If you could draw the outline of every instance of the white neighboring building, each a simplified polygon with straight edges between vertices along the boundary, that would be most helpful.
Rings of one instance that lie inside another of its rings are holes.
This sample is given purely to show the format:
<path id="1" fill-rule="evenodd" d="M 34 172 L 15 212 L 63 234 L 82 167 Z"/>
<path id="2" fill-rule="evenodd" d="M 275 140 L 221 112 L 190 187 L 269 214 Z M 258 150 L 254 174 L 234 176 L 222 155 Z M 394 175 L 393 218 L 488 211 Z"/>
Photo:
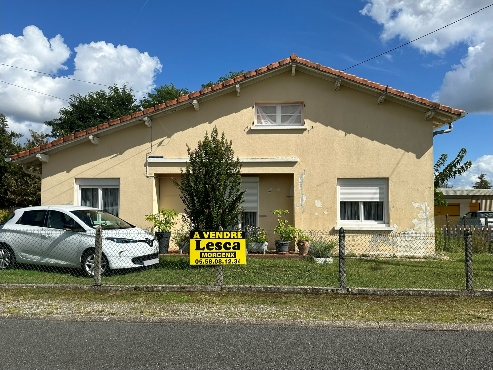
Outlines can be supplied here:
<path id="1" fill-rule="evenodd" d="M 448 203 L 448 207 L 458 206 L 459 215 L 453 215 L 463 217 L 467 212 L 474 211 L 493 211 L 493 189 L 470 189 L 448 188 L 439 188 L 438 190 L 442 192 L 444 196 L 443 197 Z"/>

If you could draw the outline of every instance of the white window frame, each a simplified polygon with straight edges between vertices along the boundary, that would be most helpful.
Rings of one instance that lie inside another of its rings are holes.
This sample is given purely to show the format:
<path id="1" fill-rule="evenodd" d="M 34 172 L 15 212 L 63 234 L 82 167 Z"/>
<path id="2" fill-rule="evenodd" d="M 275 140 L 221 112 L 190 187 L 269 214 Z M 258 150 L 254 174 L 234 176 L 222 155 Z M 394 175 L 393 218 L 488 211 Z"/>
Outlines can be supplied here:
<path id="1" fill-rule="evenodd" d="M 304 123 L 304 103 L 299 101 L 295 102 L 264 102 L 255 103 L 254 118 L 254 124 L 251 129 L 266 129 L 270 130 L 275 129 L 286 129 L 305 130 L 307 129 Z M 298 105 L 300 109 L 300 124 L 282 124 L 281 115 L 282 106 L 287 106 L 289 105 Z M 276 119 L 275 123 L 271 123 L 267 121 L 259 122 L 259 110 L 263 107 L 267 106 L 272 106 L 276 107 Z"/>
<path id="2" fill-rule="evenodd" d="M 75 179 L 76 187 L 76 193 L 77 205 L 82 205 L 82 195 L 81 189 L 98 189 L 98 202 L 97 209 L 103 209 L 103 189 L 114 188 L 120 189 L 120 179 L 116 178 L 96 179 L 92 179 L 87 178 L 83 179 Z M 119 193 L 118 202 L 118 215 L 120 210 L 120 195 Z"/>
<path id="3" fill-rule="evenodd" d="M 346 178 L 337 180 L 337 229 L 341 227 L 348 229 L 389 229 L 389 211 L 388 178 Z M 363 203 L 368 201 L 383 202 L 383 221 L 371 220 L 364 220 Z M 346 201 L 359 202 L 360 220 L 340 220 L 341 202 Z"/>

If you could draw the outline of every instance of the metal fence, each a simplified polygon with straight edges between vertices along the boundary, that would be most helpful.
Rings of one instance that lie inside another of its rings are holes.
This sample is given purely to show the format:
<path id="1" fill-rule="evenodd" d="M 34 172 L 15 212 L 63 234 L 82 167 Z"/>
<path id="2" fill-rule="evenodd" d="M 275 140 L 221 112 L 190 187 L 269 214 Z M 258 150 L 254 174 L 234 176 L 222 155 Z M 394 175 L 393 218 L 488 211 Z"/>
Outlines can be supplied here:
<path id="1" fill-rule="evenodd" d="M 493 278 L 492 229 L 483 227 L 455 228 L 437 228 L 435 234 L 381 232 L 308 230 L 303 233 L 308 237 L 310 245 L 307 255 L 302 255 L 296 244 L 292 242 L 288 253 L 278 254 L 273 248 L 274 232 L 266 232 L 271 245 L 267 253 L 248 253 L 246 265 L 216 267 L 212 266 L 190 266 L 188 255 L 179 253 L 178 248 L 172 244 L 168 254 L 157 255 L 157 241 L 150 238 L 136 239 L 130 229 L 127 236 L 114 236 L 110 230 L 99 230 L 93 235 L 62 230 L 0 234 L 0 284 L 63 284 L 144 286 L 155 285 L 175 285 L 180 286 L 207 285 L 278 286 L 300 286 L 333 288 L 342 291 L 348 291 L 355 288 L 412 289 L 493 290 Z M 6 237 L 11 241 L 12 246 L 6 242 Z"/>

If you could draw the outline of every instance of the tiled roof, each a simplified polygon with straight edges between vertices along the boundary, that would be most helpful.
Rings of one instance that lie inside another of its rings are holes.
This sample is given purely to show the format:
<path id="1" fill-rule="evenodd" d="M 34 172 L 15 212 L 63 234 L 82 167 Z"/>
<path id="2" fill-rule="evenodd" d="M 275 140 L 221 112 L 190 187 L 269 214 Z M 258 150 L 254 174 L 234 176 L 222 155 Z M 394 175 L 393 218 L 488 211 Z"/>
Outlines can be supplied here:
<path id="1" fill-rule="evenodd" d="M 380 91 L 389 95 L 399 97 L 412 102 L 423 105 L 428 106 L 432 109 L 439 110 L 450 114 L 459 116 L 463 115 L 465 111 L 446 106 L 415 95 L 370 81 L 345 72 L 321 65 L 299 57 L 295 53 L 289 57 L 281 60 L 248 72 L 231 79 L 180 97 L 128 115 L 102 123 L 98 125 L 52 141 L 34 148 L 11 155 L 10 159 L 14 161 L 22 158 L 71 141 L 84 136 L 95 135 L 99 131 L 106 129 L 112 126 L 119 125 L 139 117 L 158 112 L 187 101 L 191 101 L 205 95 L 224 89 L 241 82 L 280 68 L 284 66 L 294 64 L 306 67 L 322 73 L 330 74 L 336 78 Z"/>

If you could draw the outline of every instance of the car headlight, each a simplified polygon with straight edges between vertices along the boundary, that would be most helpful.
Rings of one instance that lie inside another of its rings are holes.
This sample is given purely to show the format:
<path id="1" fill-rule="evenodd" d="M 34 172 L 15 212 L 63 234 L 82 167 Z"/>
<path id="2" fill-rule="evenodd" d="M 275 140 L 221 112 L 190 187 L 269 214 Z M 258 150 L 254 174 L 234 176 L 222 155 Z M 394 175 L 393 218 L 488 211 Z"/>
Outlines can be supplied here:
<path id="1" fill-rule="evenodd" d="M 125 238 L 109 237 L 105 238 L 116 243 L 137 243 L 138 241 L 139 240 Z"/>

